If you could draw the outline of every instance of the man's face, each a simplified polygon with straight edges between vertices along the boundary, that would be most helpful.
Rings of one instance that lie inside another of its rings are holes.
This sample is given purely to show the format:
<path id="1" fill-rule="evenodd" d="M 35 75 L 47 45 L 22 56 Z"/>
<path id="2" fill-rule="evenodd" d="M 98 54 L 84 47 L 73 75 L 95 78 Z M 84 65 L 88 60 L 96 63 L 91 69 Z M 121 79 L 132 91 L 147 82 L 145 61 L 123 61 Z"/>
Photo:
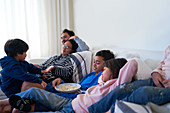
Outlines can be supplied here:
<path id="1" fill-rule="evenodd" d="M 70 37 L 68 33 L 62 33 L 61 38 L 62 43 L 64 44 L 67 40 L 69 40 Z"/>

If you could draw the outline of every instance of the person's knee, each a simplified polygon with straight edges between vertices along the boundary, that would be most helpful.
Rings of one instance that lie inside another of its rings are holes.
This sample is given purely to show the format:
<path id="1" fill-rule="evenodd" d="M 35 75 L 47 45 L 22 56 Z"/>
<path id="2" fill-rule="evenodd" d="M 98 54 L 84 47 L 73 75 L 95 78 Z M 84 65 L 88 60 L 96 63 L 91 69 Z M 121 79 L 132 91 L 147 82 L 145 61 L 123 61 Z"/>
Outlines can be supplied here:
<path id="1" fill-rule="evenodd" d="M 148 95 L 152 93 L 153 93 L 154 87 L 146 86 L 144 86 L 139 88 L 135 91 L 138 93 Z"/>
<path id="2" fill-rule="evenodd" d="M 126 83 L 121 85 L 120 86 L 120 90 L 128 92 L 129 90 L 130 92 L 136 90 L 133 88 L 133 84 Z"/>
<path id="3" fill-rule="evenodd" d="M 35 87 L 31 87 L 31 88 L 27 90 L 30 92 L 35 92 L 39 90 L 40 88 Z"/>
<path id="4" fill-rule="evenodd" d="M 129 98 L 130 101 L 140 104 L 147 104 L 152 97 L 153 91 L 153 87 L 144 86 L 142 87 L 141 87 L 137 89 L 133 92 Z"/>

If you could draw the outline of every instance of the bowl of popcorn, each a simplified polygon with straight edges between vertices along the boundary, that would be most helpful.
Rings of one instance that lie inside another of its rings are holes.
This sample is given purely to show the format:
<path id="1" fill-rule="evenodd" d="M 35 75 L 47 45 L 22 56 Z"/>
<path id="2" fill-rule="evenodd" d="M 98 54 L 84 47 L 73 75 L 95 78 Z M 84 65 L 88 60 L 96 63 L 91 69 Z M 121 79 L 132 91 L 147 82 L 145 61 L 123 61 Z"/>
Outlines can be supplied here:
<path id="1" fill-rule="evenodd" d="M 59 86 L 54 88 L 59 92 L 73 93 L 79 90 L 81 86 L 80 84 L 74 83 L 64 83 L 59 85 L 57 85 Z"/>

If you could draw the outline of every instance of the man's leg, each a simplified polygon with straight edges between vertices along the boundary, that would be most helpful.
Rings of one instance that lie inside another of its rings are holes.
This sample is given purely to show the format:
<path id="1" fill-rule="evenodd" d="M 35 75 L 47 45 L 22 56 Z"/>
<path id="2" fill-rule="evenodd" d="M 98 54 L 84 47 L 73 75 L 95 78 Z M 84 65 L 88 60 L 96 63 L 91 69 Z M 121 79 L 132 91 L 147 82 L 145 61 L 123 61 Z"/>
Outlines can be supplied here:
<path id="1" fill-rule="evenodd" d="M 147 86 L 153 85 L 153 81 L 152 79 L 148 79 L 146 80 L 140 80 L 129 83 L 126 83 L 118 86 L 114 89 L 108 94 L 99 101 L 98 102 L 94 104 L 89 107 L 88 108 L 88 109 L 90 113 L 94 113 L 107 112 L 113 104 L 113 106 L 114 106 L 117 99 L 119 100 L 123 99 L 127 96 L 128 96 L 134 91 L 138 88 L 142 86 L 144 86 L 149 85 Z"/>
<path id="2" fill-rule="evenodd" d="M 24 82 L 23 83 L 21 89 L 21 91 L 24 91 L 33 87 L 42 88 L 40 89 L 44 89 L 46 88 L 42 87 L 42 85 L 38 83 Z"/>

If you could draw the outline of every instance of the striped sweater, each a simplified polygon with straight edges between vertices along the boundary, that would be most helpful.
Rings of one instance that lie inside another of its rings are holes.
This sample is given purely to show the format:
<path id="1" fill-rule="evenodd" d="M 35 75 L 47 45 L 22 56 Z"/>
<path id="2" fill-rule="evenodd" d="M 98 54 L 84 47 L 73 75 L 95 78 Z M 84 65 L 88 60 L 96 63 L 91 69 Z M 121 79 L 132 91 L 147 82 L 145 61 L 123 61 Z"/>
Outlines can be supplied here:
<path id="1" fill-rule="evenodd" d="M 50 82 L 56 78 L 61 78 L 61 79 L 65 81 L 63 82 L 73 82 L 72 78 L 74 67 L 73 65 L 74 63 L 70 55 L 65 56 L 59 55 L 61 56 L 56 55 L 51 57 L 39 66 L 43 69 L 45 69 L 50 66 L 54 66 L 56 68 L 51 71 L 52 72 L 46 73 L 46 75 L 48 78 L 47 77 L 47 82 Z"/>

